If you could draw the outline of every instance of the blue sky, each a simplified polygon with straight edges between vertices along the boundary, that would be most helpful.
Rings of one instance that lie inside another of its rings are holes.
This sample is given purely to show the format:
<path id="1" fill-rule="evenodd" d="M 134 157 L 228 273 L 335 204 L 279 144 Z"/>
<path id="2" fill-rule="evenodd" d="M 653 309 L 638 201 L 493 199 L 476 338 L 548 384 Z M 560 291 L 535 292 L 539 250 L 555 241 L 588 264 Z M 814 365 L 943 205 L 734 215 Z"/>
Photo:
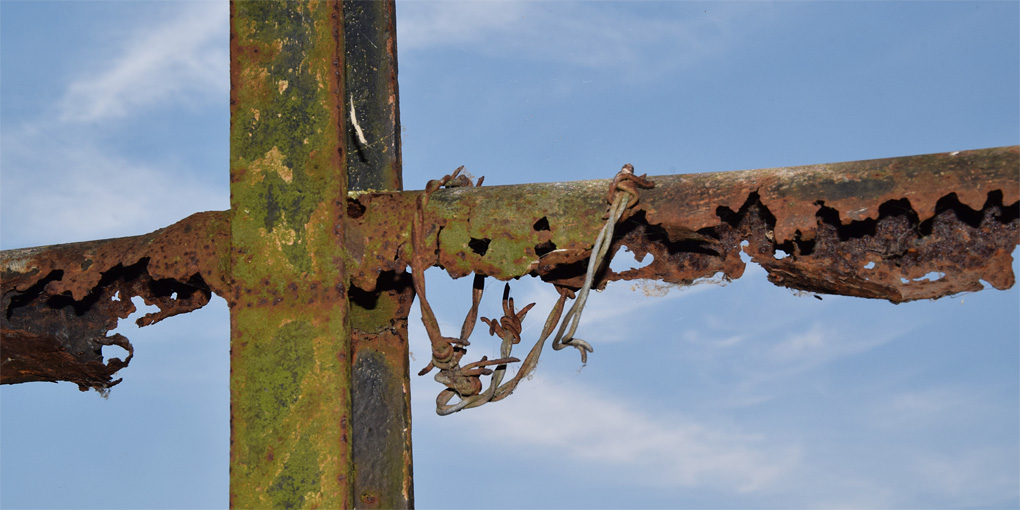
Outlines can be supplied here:
<path id="1" fill-rule="evenodd" d="M 583 368 L 574 351 L 546 352 L 536 374 L 503 402 L 441 418 L 432 411 L 439 383 L 412 375 L 415 493 L 419 508 L 825 508 L 1018 507 L 1020 499 L 1020 291 L 988 291 L 902 305 L 825 295 L 822 301 L 771 286 L 754 265 L 739 281 L 680 289 L 625 281 L 591 297 L 579 334 L 596 348 Z M 405 184 L 410 190 L 461 165 L 495 185 L 611 177 L 624 161 L 652 175 L 810 164 L 1020 144 L 1020 3 L 1008 2 L 693 3 L 530 2 L 518 3 L 400 2 L 397 9 Z M 0 245 L 2 249 L 139 234 L 168 225 L 193 212 L 228 208 L 227 4 L 202 2 L 24 2 L 0 1 Z M 107 400 L 66 383 L 5 386 L 0 389 L 0 506 L 7 508 L 219 508 L 227 506 L 229 326 L 225 301 L 217 297 L 204 309 L 140 329 L 121 321 L 137 353 Z M 434 304 L 444 329 L 456 330 L 469 302 L 469 282 L 429 271 L 429 295 L 450 296 Z M 525 342 L 533 341 L 554 297 L 551 288 L 525 279 L 512 284 L 516 302 L 538 302 L 526 324 Z M 413 371 L 429 359 L 426 338 L 416 312 L 411 319 Z M 480 315 L 498 316 L 501 283 L 491 282 Z M 496 351 L 479 326 L 471 357 Z"/>

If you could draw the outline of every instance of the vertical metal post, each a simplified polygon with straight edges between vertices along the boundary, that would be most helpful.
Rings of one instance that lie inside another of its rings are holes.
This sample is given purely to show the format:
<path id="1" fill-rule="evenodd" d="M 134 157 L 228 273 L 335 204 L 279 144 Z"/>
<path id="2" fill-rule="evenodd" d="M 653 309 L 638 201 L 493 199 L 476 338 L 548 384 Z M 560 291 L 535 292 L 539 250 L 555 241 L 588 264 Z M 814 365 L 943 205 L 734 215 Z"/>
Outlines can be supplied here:
<path id="1" fill-rule="evenodd" d="M 355 505 L 360 508 L 413 508 L 410 394 L 407 318 L 414 296 L 409 273 L 388 271 L 380 274 L 373 289 L 349 288 L 353 341 L 352 362 L 353 440 Z M 394 191 L 402 189 L 395 14 L 394 2 L 343 0 L 345 45 L 346 88 L 348 105 L 353 105 L 354 116 L 347 128 L 347 152 L 348 186 L 351 191 Z"/>
<path id="2" fill-rule="evenodd" d="M 342 6 L 339 1 L 301 2 L 260 0 L 231 2 L 231 269 L 233 281 L 228 299 L 231 310 L 231 404 L 230 505 L 236 508 L 352 508 L 350 360 L 351 339 L 344 255 L 341 244 L 347 182 L 345 168 Z"/>

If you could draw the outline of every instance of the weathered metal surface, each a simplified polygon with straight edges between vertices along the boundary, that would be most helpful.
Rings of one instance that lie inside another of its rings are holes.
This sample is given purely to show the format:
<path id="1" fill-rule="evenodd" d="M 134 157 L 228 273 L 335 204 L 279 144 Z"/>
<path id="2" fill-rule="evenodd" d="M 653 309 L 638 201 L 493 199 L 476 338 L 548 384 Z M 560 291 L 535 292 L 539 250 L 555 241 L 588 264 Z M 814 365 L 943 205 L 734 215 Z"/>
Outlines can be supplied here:
<path id="1" fill-rule="evenodd" d="M 347 155 L 349 191 L 390 191 L 402 189 L 397 60 L 395 2 L 388 1 L 343 0 L 344 21 L 345 49 L 346 92 L 349 104 L 353 104 L 357 127 L 352 122 L 348 122 L 346 143 L 350 149 Z"/>
<path id="2" fill-rule="evenodd" d="M 1000 148 L 789 168 L 652 177 L 657 187 L 641 193 L 641 201 L 619 226 L 611 254 L 626 246 L 640 259 L 650 253 L 655 260 L 643 268 L 619 273 L 608 270 L 601 281 L 647 278 L 682 284 L 717 275 L 735 279 L 743 273 L 742 250 L 769 271 L 769 279 L 778 285 L 815 292 L 886 299 L 896 303 L 982 289 L 982 280 L 999 289 L 1012 286 L 1011 252 L 1018 243 L 1018 204 L 1020 169 L 1017 146 Z M 433 193 L 427 211 L 427 245 L 436 247 L 431 263 L 445 268 L 455 278 L 475 272 L 505 280 L 531 274 L 565 287 L 580 288 L 586 261 L 607 207 L 604 196 L 609 180 L 519 186 L 446 188 Z M 370 289 L 380 271 L 400 271 L 412 260 L 410 233 L 417 192 L 353 194 L 348 198 L 346 244 L 353 261 L 349 267 L 353 284 Z"/>
<path id="3" fill-rule="evenodd" d="M 128 364 L 134 347 L 121 335 L 106 336 L 118 323 L 136 310 L 130 299 L 139 295 L 147 305 L 155 305 L 160 309 L 137 320 L 142 326 L 205 306 L 213 292 L 225 294 L 229 278 L 229 234 L 227 213 L 210 212 L 193 215 L 171 226 L 140 236 L 6 251 L 0 252 L 2 287 L 0 323 L 2 330 L 0 382 L 6 384 L 34 381 L 68 381 L 76 383 L 82 391 L 92 388 L 102 391 L 121 381 L 111 379 L 114 373 Z M 113 358 L 104 364 L 101 348 L 107 345 L 117 345 L 129 351 L 126 359 Z"/>
<path id="4" fill-rule="evenodd" d="M 359 508 L 408 508 L 413 506 L 410 392 L 407 317 L 413 297 L 409 272 L 383 273 L 371 293 L 352 285 L 349 290 L 353 341 L 351 390 L 353 410 L 354 503 Z M 346 128 L 348 189 L 353 190 L 396 191 L 402 189 L 395 19 L 395 2 L 344 0 L 345 80 L 350 111 Z"/>
<path id="5" fill-rule="evenodd" d="M 231 404 L 230 505 L 237 508 L 353 508 L 351 434 L 351 339 L 344 252 L 337 240 L 343 237 L 346 186 L 344 132 L 346 105 L 343 77 L 342 11 L 339 1 L 299 3 L 282 0 L 231 2 L 231 257 L 233 282 L 227 299 L 231 309 Z"/>
<path id="6" fill-rule="evenodd" d="M 373 292 L 366 292 L 352 286 L 350 291 L 351 323 L 353 338 L 352 390 L 354 423 L 353 438 L 355 505 L 359 508 L 408 508 L 413 506 L 410 395 L 407 319 L 414 297 L 408 273 L 384 273 Z"/>
<path id="7" fill-rule="evenodd" d="M 983 288 L 982 281 L 1000 290 L 1014 285 L 1010 254 L 1018 242 L 1018 206 L 1020 163 L 1016 147 L 791 168 L 655 177 L 656 188 L 642 191 L 640 203 L 618 228 L 611 254 L 625 246 L 641 258 L 651 253 L 655 260 L 641 269 L 603 274 L 603 279 L 653 279 L 682 284 L 717 275 L 735 279 L 743 273 L 742 250 L 767 269 L 774 284 L 811 291 L 902 301 L 931 298 Z M 212 291 L 228 297 L 228 211 L 196 214 L 172 226 L 144 236 L 0 252 L 2 264 L 3 383 L 66 380 L 88 387 L 107 388 L 119 362 L 103 364 L 99 349 L 111 341 L 105 333 L 131 311 L 129 296 L 140 295 L 161 310 L 140 320 L 143 324 L 202 306 Z M 579 288 L 585 260 L 602 221 L 608 180 L 498 187 L 440 189 L 433 194 L 427 209 L 425 245 L 435 247 L 425 263 L 444 266 L 454 277 L 476 272 L 505 280 L 530 274 L 567 287 Z M 411 258 L 410 232 L 420 191 L 352 194 L 346 201 L 345 247 L 350 255 L 351 291 L 369 299 L 354 302 L 372 319 L 351 320 L 363 331 L 399 332 L 407 311 L 381 298 L 377 286 L 402 274 Z M 272 279 L 256 281 L 266 303 L 293 296 L 301 277 L 285 284 L 287 262 L 272 260 Z"/>

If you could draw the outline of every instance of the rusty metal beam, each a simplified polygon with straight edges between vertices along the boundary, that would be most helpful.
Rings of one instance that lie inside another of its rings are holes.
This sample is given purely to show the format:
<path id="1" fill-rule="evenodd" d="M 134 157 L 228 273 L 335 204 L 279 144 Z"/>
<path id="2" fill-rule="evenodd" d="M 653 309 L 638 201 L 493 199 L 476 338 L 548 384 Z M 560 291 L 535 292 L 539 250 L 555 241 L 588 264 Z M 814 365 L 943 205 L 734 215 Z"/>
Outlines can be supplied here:
<path id="1" fill-rule="evenodd" d="M 374 291 L 368 292 L 351 285 L 349 289 L 352 337 L 352 387 L 354 488 L 357 508 L 413 508 L 410 382 L 407 319 L 414 296 L 409 272 L 382 273 Z M 345 79 L 347 92 L 357 125 L 348 122 L 346 160 L 349 190 L 398 191 L 402 189 L 395 13 L 395 2 L 344 0 L 343 5 L 345 45 Z"/>
<path id="2" fill-rule="evenodd" d="M 397 60 L 395 2 L 388 1 L 343 0 L 345 39 L 353 42 L 345 45 L 345 77 L 347 94 L 350 102 L 354 105 L 359 130 L 349 124 L 346 136 L 347 144 L 351 149 L 347 154 L 349 190 L 362 191 L 372 190 L 381 191 L 403 190 L 402 181 Z"/>
<path id="3" fill-rule="evenodd" d="M 120 335 L 107 336 L 120 319 L 126 318 L 136 310 L 130 299 L 139 295 L 147 305 L 156 305 L 160 311 L 147 314 L 137 321 L 139 325 L 148 325 L 169 317 L 205 306 L 213 292 L 225 296 L 229 285 L 229 218 L 225 212 L 208 212 L 193 215 L 173 225 L 146 235 L 106 240 L 2 251 L 0 255 L 1 292 L 2 358 L 0 383 L 8 384 L 32 381 L 68 381 L 76 383 L 82 391 L 92 388 L 103 391 L 121 381 L 112 379 L 113 374 L 128 364 L 133 350 L 129 340 Z M 114 358 L 104 363 L 101 348 L 106 345 L 119 345 L 129 352 L 125 360 Z"/>
<path id="4" fill-rule="evenodd" d="M 1011 147 L 787 168 L 653 177 L 655 189 L 645 190 L 629 218 L 618 227 L 611 254 L 626 245 L 639 259 L 651 252 L 656 260 L 640 270 L 606 273 L 601 282 L 620 279 L 655 279 L 682 285 L 719 274 L 736 279 L 744 272 L 741 250 L 766 269 L 774 284 L 815 292 L 885 299 L 894 302 L 933 298 L 983 288 L 981 280 L 1000 290 L 1014 285 L 1010 254 L 1018 242 L 1019 147 Z M 433 194 L 427 210 L 430 240 L 436 247 L 433 264 L 444 267 L 453 278 L 476 272 L 504 280 L 529 275 L 572 288 L 579 287 L 590 248 L 604 220 L 608 180 L 514 186 L 443 189 Z M 353 261 L 349 266 L 353 283 L 368 290 L 382 271 L 401 271 L 410 261 L 410 225 L 418 192 L 351 194 L 348 201 L 349 226 L 345 242 Z"/>
<path id="5" fill-rule="evenodd" d="M 604 280 L 654 279 L 681 284 L 718 274 L 737 279 L 744 272 L 741 250 L 766 269 L 773 284 L 812 291 L 902 301 L 933 298 L 983 288 L 982 281 L 1000 290 L 1014 285 L 1010 254 L 1020 242 L 1018 219 L 1020 188 L 1020 147 L 1013 147 L 789 168 L 653 177 L 658 186 L 644 192 L 631 217 L 620 226 L 612 251 L 627 246 L 639 256 L 654 254 L 655 261 L 642 269 L 604 274 Z M 107 339 L 105 334 L 133 310 L 129 298 L 138 295 L 161 310 L 138 321 L 147 324 L 203 306 L 212 291 L 229 299 L 229 217 L 227 212 L 199 213 L 171 226 L 143 236 L 0 252 L 2 279 L 2 383 L 71 380 L 85 389 L 111 387 L 111 375 L 128 360 L 102 362 L 101 347 L 115 341 L 131 349 L 125 338 Z M 576 286 L 601 219 L 608 180 L 438 190 L 426 210 L 434 225 L 427 243 L 436 246 L 433 262 L 457 277 L 475 271 L 505 280 L 530 274 L 561 285 Z M 406 317 L 405 283 L 394 282 L 408 265 L 410 220 L 419 191 L 380 193 L 351 193 L 346 201 L 348 265 L 357 302 L 385 304 L 354 307 L 352 312 L 355 325 Z M 392 301 L 372 301 L 389 292 Z"/>

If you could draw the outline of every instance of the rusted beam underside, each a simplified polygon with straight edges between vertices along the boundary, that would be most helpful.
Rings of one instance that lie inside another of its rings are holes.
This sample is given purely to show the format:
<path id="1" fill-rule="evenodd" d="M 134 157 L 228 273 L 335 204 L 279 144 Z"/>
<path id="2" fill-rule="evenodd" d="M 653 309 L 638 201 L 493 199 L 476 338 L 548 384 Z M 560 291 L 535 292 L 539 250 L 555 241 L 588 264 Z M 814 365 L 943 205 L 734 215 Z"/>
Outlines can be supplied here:
<path id="1" fill-rule="evenodd" d="M 680 284 L 718 275 L 733 279 L 742 275 L 741 249 L 769 272 L 769 280 L 778 285 L 815 292 L 884 299 L 897 303 L 983 289 L 982 280 L 1001 290 L 1012 286 L 1011 253 L 1018 242 L 1018 196 L 1020 192 L 1020 147 L 1012 147 L 788 168 L 653 177 L 655 188 L 642 191 L 640 201 L 618 228 L 610 255 L 626 245 L 639 260 L 651 253 L 655 261 L 639 270 L 606 273 L 601 281 L 651 279 Z M 428 211 L 436 244 L 435 262 L 456 278 L 475 272 L 505 280 L 529 274 L 563 286 L 580 287 L 585 265 L 607 207 L 605 196 L 609 179 L 577 182 L 439 190 L 432 196 Z M 410 261 L 409 227 L 416 192 L 360 195 L 350 200 L 348 215 L 355 217 L 347 237 L 348 249 L 357 262 L 350 269 L 353 283 L 369 291 L 379 271 L 400 270 Z"/>
<path id="2" fill-rule="evenodd" d="M 1020 241 L 1020 146 L 1002 148 L 777 169 L 653 177 L 657 187 L 642 192 L 640 201 L 618 228 L 610 254 L 626 246 L 639 260 L 651 253 L 655 261 L 642 268 L 618 273 L 607 269 L 601 282 L 647 278 L 684 285 L 706 277 L 738 278 L 744 271 L 741 250 L 765 268 L 774 284 L 813 292 L 885 299 L 897 303 L 983 289 L 982 281 L 1000 290 L 1014 285 L 1011 254 Z M 114 343 L 132 349 L 124 337 L 106 338 L 106 333 L 133 310 L 129 297 L 138 296 L 161 309 L 138 320 L 144 325 L 203 306 L 212 292 L 228 297 L 228 211 L 196 214 L 172 226 L 144 236 L 2 252 L 2 383 L 66 380 L 101 389 L 117 383 L 111 377 L 127 360 L 102 361 L 100 347 Z M 579 287 L 591 246 L 603 222 L 608 179 L 565 183 L 442 189 L 433 194 L 426 212 L 432 226 L 427 243 L 435 248 L 433 262 L 457 278 L 474 272 L 505 280 L 530 275 L 567 287 Z M 360 292 L 377 293 L 376 284 L 403 273 L 411 258 L 410 227 L 418 191 L 379 193 L 351 193 L 347 200 L 346 246 L 352 286 Z"/>
<path id="3" fill-rule="evenodd" d="M 77 383 L 83 391 L 91 387 L 101 390 L 117 384 L 111 376 L 129 362 L 133 349 L 127 339 L 120 335 L 106 336 L 118 323 L 136 310 L 130 299 L 139 295 L 147 305 L 156 305 L 160 310 L 138 319 L 138 325 L 146 325 L 205 306 L 213 292 L 223 296 L 229 287 L 229 223 L 225 212 L 206 212 L 193 215 L 169 227 L 142 236 L 4 251 L 0 252 L 1 295 L 2 359 L 0 382 L 7 384 L 35 381 L 68 381 Z M 104 364 L 101 349 L 103 345 L 118 345 L 128 350 L 129 356 L 124 361 L 114 358 Z"/>

